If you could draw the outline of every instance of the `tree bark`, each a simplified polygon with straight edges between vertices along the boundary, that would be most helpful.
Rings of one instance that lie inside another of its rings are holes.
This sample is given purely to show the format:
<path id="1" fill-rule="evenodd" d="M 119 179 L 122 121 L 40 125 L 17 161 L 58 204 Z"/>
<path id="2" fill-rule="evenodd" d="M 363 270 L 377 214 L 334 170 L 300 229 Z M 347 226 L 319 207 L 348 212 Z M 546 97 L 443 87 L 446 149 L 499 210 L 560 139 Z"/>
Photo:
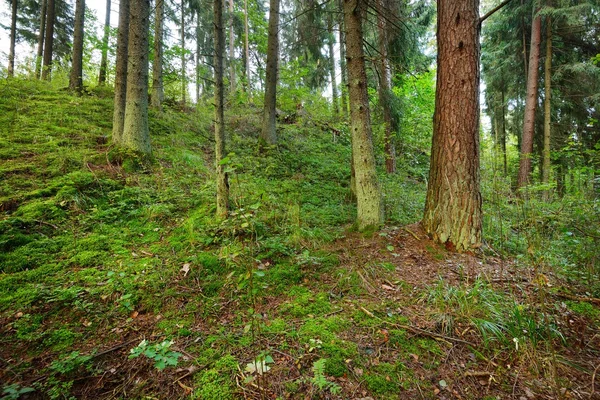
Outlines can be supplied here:
<path id="1" fill-rule="evenodd" d="M 545 71 L 545 78 L 544 76 L 545 86 L 544 113 L 544 134 L 543 157 L 543 169 L 542 184 L 549 184 L 550 169 L 550 149 L 551 127 L 551 102 L 552 52 L 552 21 L 550 16 L 546 16 L 546 48 Z M 549 198 L 549 192 L 546 188 L 543 193 L 543 198 L 546 202 Z"/>
<path id="2" fill-rule="evenodd" d="M 246 89 L 249 100 L 251 97 L 251 78 L 250 63 L 249 40 L 249 35 L 248 12 L 248 0 L 244 0 L 244 8 L 245 12 L 244 17 L 244 25 L 245 35 L 244 39 L 245 55 L 245 60 L 246 82 Z"/>
<path id="3" fill-rule="evenodd" d="M 201 36 L 200 15 L 200 10 L 198 9 L 196 13 L 197 20 L 196 31 L 196 48 L 195 67 L 195 71 L 196 75 L 195 84 L 196 95 L 197 107 L 199 107 L 200 101 L 199 103 L 201 92 L 201 86 L 200 67 L 201 39 L 200 41 Z"/>
<path id="4" fill-rule="evenodd" d="M 234 93 L 236 89 L 235 58 L 235 52 L 234 54 L 235 46 L 235 40 L 233 23 L 234 11 L 234 5 L 233 0 L 229 0 L 229 66 L 230 92 Z"/>
<path id="5" fill-rule="evenodd" d="M 533 150 L 533 141 L 535 126 L 535 116 L 537 103 L 538 79 L 538 72 L 540 52 L 541 30 L 541 16 L 537 15 L 540 9 L 535 9 L 531 35 L 531 41 L 529 59 L 529 68 L 527 76 L 527 90 L 523 130 L 522 134 L 520 159 L 517 188 L 522 188 L 529 184 L 532 167 L 531 158 Z"/>
<path id="6" fill-rule="evenodd" d="M 344 0 L 344 12 L 346 31 L 346 40 L 349 88 L 350 114 L 350 126 L 352 137 L 352 148 L 355 177 L 357 204 L 357 224 L 360 231 L 373 227 L 377 228 L 384 222 L 384 212 L 382 198 L 379 183 L 377 178 L 370 120 L 370 114 L 367 90 L 367 80 L 363 47 L 362 21 L 366 5 L 360 0 Z"/>
<path id="7" fill-rule="evenodd" d="M 273 145 L 277 142 L 276 127 L 276 97 L 279 51 L 278 31 L 279 25 L 279 0 L 270 0 L 270 6 L 268 32 L 268 42 L 265 87 L 264 112 L 262 129 L 260 137 L 263 142 L 269 145 Z"/>
<path id="8" fill-rule="evenodd" d="M 507 137 L 506 128 L 506 110 L 505 93 L 503 88 L 501 95 L 502 106 L 501 121 L 501 140 L 503 159 L 503 166 L 504 176 L 507 177 L 508 175 L 507 156 L 506 141 Z"/>
<path id="9" fill-rule="evenodd" d="M 335 74 L 335 63 L 334 46 L 335 38 L 333 30 L 333 18 L 331 12 L 328 17 L 328 31 L 329 35 L 328 40 L 328 46 L 330 62 L 329 68 L 331 84 L 332 88 L 332 98 L 333 112 L 335 116 L 339 115 L 338 94 L 337 90 L 337 86 Z"/>
<path id="10" fill-rule="evenodd" d="M 154 56 L 152 74 L 152 94 L 151 98 L 152 102 L 152 106 L 154 109 L 161 110 L 164 96 L 163 79 L 163 42 L 164 4 L 164 0 L 156 0 L 155 13 L 154 36 Z"/>
<path id="11" fill-rule="evenodd" d="M 84 34 L 85 12 L 85 0 L 76 0 L 75 20 L 73 44 L 72 63 L 72 67 L 70 72 L 69 89 L 78 93 L 81 94 L 83 90 L 83 80 L 82 76 L 83 72 L 83 48 Z"/>
<path id="12" fill-rule="evenodd" d="M 111 0 L 106 0 L 106 11 L 104 28 L 104 32 L 102 44 L 102 51 L 100 68 L 98 80 L 98 84 L 101 86 L 105 84 L 106 82 L 108 58 L 108 51 L 110 27 Z"/>
<path id="13" fill-rule="evenodd" d="M 184 0 L 181 0 L 180 4 L 181 10 L 181 21 L 180 19 L 181 27 L 181 38 L 180 36 L 181 44 L 181 75 L 182 85 L 181 89 L 182 93 L 182 106 L 185 111 L 186 104 L 186 71 L 185 48 L 185 5 Z"/>
<path id="14" fill-rule="evenodd" d="M 379 100 L 382 112 L 384 127 L 384 145 L 386 169 L 387 174 L 396 172 L 396 160 L 395 147 L 393 142 L 392 121 L 392 114 L 390 106 L 391 87 L 388 60 L 386 26 L 385 16 L 386 15 L 384 0 L 378 0 L 378 43 L 380 60 L 379 65 Z"/>
<path id="15" fill-rule="evenodd" d="M 40 29 L 38 39 L 36 61 L 35 78 L 40 80 L 41 72 L 42 58 L 43 54 L 44 42 L 46 23 L 47 0 L 42 0 L 41 2 L 40 25 Z"/>
<path id="16" fill-rule="evenodd" d="M 423 223 L 424 228 L 434 240 L 445 245 L 449 250 L 462 252 L 478 248 L 481 244 L 482 216 L 482 199 L 480 191 L 479 118 L 479 64 L 480 60 L 478 14 L 479 0 L 464 0 L 450 1 L 438 0 L 437 4 L 438 10 L 437 39 L 438 53 L 434 126 L 430 171 Z"/>
<path id="17" fill-rule="evenodd" d="M 17 0 L 12 0 L 11 5 L 11 18 L 10 39 L 10 43 L 7 72 L 9 77 L 13 77 L 14 75 L 15 54 L 16 36 L 17 9 Z"/>
<path id="18" fill-rule="evenodd" d="M 117 41 L 117 49 L 115 71 L 115 83 L 114 106 L 113 120 L 112 139 L 115 144 L 121 144 L 122 140 L 124 123 L 126 95 L 127 87 L 128 59 L 129 25 L 130 0 L 120 0 L 119 11 L 119 19 Z"/>
<path id="19" fill-rule="evenodd" d="M 214 47 L 215 51 L 214 79 L 215 83 L 215 163 L 217 179 L 217 196 L 216 200 L 217 206 L 216 214 L 218 218 L 222 219 L 227 217 L 228 207 L 228 197 L 229 191 L 227 174 L 225 171 L 225 165 L 221 162 L 225 156 L 225 140 L 224 103 L 223 64 L 225 49 L 225 33 L 223 23 L 223 0 L 214 0 L 214 25 L 215 29 L 214 33 L 215 41 Z"/>
<path id="20" fill-rule="evenodd" d="M 342 10 L 343 6 L 342 5 L 343 0 L 338 0 L 339 2 L 338 8 L 340 12 L 339 27 L 339 35 L 340 57 L 341 83 L 341 91 L 340 95 L 341 101 L 341 108 L 343 117 L 348 118 L 348 106 L 347 95 L 348 91 L 346 59 L 345 44 L 345 31 L 344 16 Z"/>
<path id="21" fill-rule="evenodd" d="M 129 32 L 128 55 L 127 84 L 124 125 L 123 129 L 122 146 L 144 154 L 150 154 L 151 150 L 148 123 L 148 47 L 150 0 L 131 0 Z"/>
<path id="22" fill-rule="evenodd" d="M 55 0 L 47 0 L 47 11 L 46 20 L 45 39 L 43 59 L 42 78 L 44 80 L 50 80 L 51 76 L 51 68 L 53 53 L 54 30 L 55 12 Z"/>

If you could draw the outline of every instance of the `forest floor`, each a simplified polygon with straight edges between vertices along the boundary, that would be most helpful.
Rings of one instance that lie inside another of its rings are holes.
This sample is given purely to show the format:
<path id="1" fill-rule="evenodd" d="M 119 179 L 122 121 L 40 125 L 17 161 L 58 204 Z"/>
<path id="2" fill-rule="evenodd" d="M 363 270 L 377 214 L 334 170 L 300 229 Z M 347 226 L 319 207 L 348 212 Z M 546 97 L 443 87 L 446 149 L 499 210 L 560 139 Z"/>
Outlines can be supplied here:
<path id="1" fill-rule="evenodd" d="M 453 254 L 429 240 L 418 223 L 426 184 L 415 171 L 382 177 L 388 221 L 381 231 L 358 234 L 352 226 L 354 214 L 349 186 L 349 143 L 343 123 L 299 120 L 280 127 L 281 144 L 266 155 L 257 154 L 258 109 L 228 116 L 230 132 L 228 166 L 231 177 L 232 213 L 227 221 L 214 220 L 210 109 L 187 114 L 171 111 L 150 114 L 154 159 L 150 164 L 110 146 L 111 94 L 100 90 L 78 99 L 40 83 L 4 82 L 0 110 L 0 330 L 0 398 L 188 399 L 600 399 L 600 290 L 580 277 L 538 261 L 531 248 L 510 257 L 488 244 L 477 254 Z M 336 140 L 327 128 L 336 123 Z"/>

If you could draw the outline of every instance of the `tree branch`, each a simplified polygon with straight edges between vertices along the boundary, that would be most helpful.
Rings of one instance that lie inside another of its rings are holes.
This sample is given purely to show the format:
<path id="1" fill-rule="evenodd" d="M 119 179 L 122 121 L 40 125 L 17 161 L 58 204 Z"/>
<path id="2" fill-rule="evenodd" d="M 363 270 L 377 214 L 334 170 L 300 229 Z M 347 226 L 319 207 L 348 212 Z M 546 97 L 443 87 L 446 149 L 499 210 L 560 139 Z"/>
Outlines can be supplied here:
<path id="1" fill-rule="evenodd" d="M 510 3 L 511 0 L 505 0 L 497 6 L 491 10 L 479 19 L 479 25 L 480 25 L 488 18 L 496 12 L 498 11 L 509 3 Z"/>

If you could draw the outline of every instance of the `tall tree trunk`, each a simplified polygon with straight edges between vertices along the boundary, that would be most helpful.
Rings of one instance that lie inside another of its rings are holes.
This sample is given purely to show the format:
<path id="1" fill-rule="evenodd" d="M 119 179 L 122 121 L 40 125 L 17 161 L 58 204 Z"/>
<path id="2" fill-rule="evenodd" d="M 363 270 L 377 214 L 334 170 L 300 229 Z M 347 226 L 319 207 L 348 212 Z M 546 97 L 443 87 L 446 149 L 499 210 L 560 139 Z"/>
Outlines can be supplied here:
<path id="1" fill-rule="evenodd" d="M 508 176 L 507 157 L 506 141 L 507 137 L 506 128 L 506 110 L 505 93 L 503 88 L 501 95 L 502 106 L 501 123 L 501 136 L 503 160 L 503 166 L 504 176 L 506 177 Z"/>
<path id="2" fill-rule="evenodd" d="M 104 29 L 104 33 L 102 43 L 102 50 L 100 68 L 98 80 L 98 84 L 101 86 L 106 83 L 106 79 L 108 66 L 108 51 L 110 28 L 111 0 L 106 0 L 106 9 Z"/>
<path id="3" fill-rule="evenodd" d="M 531 35 L 531 41 L 529 59 L 529 68 L 527 78 L 527 92 L 521 146 L 520 160 L 517 187 L 522 188 L 529 184 L 532 167 L 531 158 L 533 150 L 533 141 L 535 126 L 535 115 L 537 102 L 538 78 L 538 72 L 540 52 L 541 30 L 541 17 L 538 13 L 539 9 L 535 9 Z"/>
<path id="4" fill-rule="evenodd" d="M 362 21 L 366 6 L 363 0 L 344 0 L 344 12 L 346 31 L 346 41 L 348 69 L 350 111 L 350 126 L 352 137 L 353 164 L 355 171 L 357 206 L 357 222 L 359 231 L 371 227 L 378 227 L 384 222 L 384 211 L 382 197 L 377 176 L 371 130 L 369 103 L 367 91 L 367 80 L 363 47 Z"/>
<path id="5" fill-rule="evenodd" d="M 341 101 L 341 108 L 343 117 L 347 118 L 348 114 L 348 104 L 347 97 L 348 91 L 346 59 L 345 44 L 345 28 L 343 12 L 340 12 L 339 27 L 339 37 L 340 59 L 341 83 L 341 91 L 340 95 Z M 338 5 L 339 10 L 342 11 L 343 5 L 343 0 L 338 0 L 339 4 Z"/>
<path id="6" fill-rule="evenodd" d="M 225 166 L 221 162 L 225 156 L 225 139 L 224 104 L 223 61 L 225 50 L 225 32 L 223 24 L 223 0 L 214 0 L 214 36 L 215 40 L 214 45 L 215 50 L 214 65 L 215 97 L 215 163 L 217 178 L 217 208 L 216 212 L 217 218 L 226 218 L 228 209 L 228 194 L 229 190 L 227 173 L 225 171 Z"/>
<path id="7" fill-rule="evenodd" d="M 180 4 L 181 10 L 181 38 L 180 36 L 181 44 L 181 71 L 182 89 L 181 87 L 182 95 L 182 105 L 184 110 L 186 106 L 186 71 L 185 48 L 185 0 L 181 0 Z"/>
<path id="8" fill-rule="evenodd" d="M 76 0 L 75 20 L 73 44 L 72 63 L 72 67 L 70 72 L 69 85 L 69 89 L 75 91 L 80 94 L 83 90 L 83 81 L 82 77 L 83 71 L 83 46 L 84 36 L 85 0 Z"/>
<path id="9" fill-rule="evenodd" d="M 200 103 L 201 86 L 200 67 L 200 63 L 201 55 L 200 57 L 201 49 L 201 32 L 202 32 L 200 24 L 200 10 L 198 9 L 196 13 L 197 20 L 196 31 L 196 48 L 195 67 L 196 77 L 195 81 L 196 97 L 197 107 Z"/>
<path id="10" fill-rule="evenodd" d="M 234 52 L 235 48 L 235 40 L 233 23 L 234 11 L 234 5 L 233 0 L 229 0 L 229 69 L 230 89 L 231 93 L 234 93 L 236 89 L 235 63 L 235 56 Z"/>
<path id="11" fill-rule="evenodd" d="M 276 131 L 276 97 L 279 51 L 278 31 L 279 25 L 279 0 L 270 0 L 270 6 L 268 32 L 268 42 L 265 87 L 264 112 L 262 129 L 260 137 L 263 142 L 270 145 L 275 144 L 277 140 Z"/>
<path id="12" fill-rule="evenodd" d="M 152 75 L 152 107 L 158 110 L 162 110 L 162 104 L 164 96 L 163 79 L 163 40 L 164 36 L 163 32 L 164 14 L 164 0 L 156 0 L 155 13 L 154 38 L 154 55 Z"/>
<path id="13" fill-rule="evenodd" d="M 55 0 L 47 0 L 47 11 L 46 20 L 45 39 L 43 59 L 42 80 L 50 80 L 51 76 L 51 69 L 53 54 L 54 29 L 55 15 Z"/>
<path id="14" fill-rule="evenodd" d="M 478 0 L 464 0 L 450 1 L 438 0 L 437 47 L 438 45 L 435 113 L 430 172 L 423 222 L 424 228 L 434 240 L 445 245 L 450 250 L 462 252 L 477 248 L 481 245 L 482 216 L 482 200 L 480 188 L 479 111 L 479 70 L 480 54 L 479 47 Z"/>
<path id="15" fill-rule="evenodd" d="M 8 61 L 8 65 L 7 72 L 9 77 L 13 77 L 14 75 L 15 54 L 16 34 L 17 10 L 17 0 L 12 0 L 11 5 L 11 17 L 10 40 L 10 45 Z"/>
<path id="16" fill-rule="evenodd" d="M 117 47 L 115 71 L 115 83 L 114 106 L 112 135 L 112 139 L 115 144 L 120 144 L 122 141 L 124 122 L 127 85 L 128 63 L 129 22 L 130 0 L 120 0 L 119 9 L 119 17 L 117 41 Z"/>
<path id="17" fill-rule="evenodd" d="M 391 87 L 390 80 L 390 75 L 387 56 L 387 46 L 386 23 L 385 17 L 387 14 L 385 8 L 384 0 L 378 0 L 378 42 L 380 59 L 379 66 L 379 100 L 382 111 L 384 126 L 384 145 L 386 168 L 386 173 L 394 173 L 396 170 L 396 160 L 395 147 L 393 142 L 392 123 L 392 114 L 390 106 Z"/>
<path id="18" fill-rule="evenodd" d="M 131 0 L 129 32 L 128 55 L 127 86 L 122 144 L 126 148 L 149 155 L 151 151 L 148 123 L 148 48 L 150 0 Z"/>
<path id="19" fill-rule="evenodd" d="M 42 0 L 41 2 L 40 25 L 40 29 L 38 37 L 36 60 L 35 78 L 40 80 L 43 51 L 46 23 L 47 0 Z"/>
<path id="20" fill-rule="evenodd" d="M 249 100 L 251 97 L 251 78 L 250 63 L 249 40 L 249 35 L 248 12 L 248 0 L 244 0 L 244 28 L 245 34 L 244 38 L 245 56 L 246 85 L 246 90 Z"/>
<path id="21" fill-rule="evenodd" d="M 339 113 L 338 96 L 336 79 L 335 74 L 335 63 L 334 46 L 335 38 L 333 30 L 333 17 L 331 12 L 328 17 L 328 31 L 329 35 L 328 39 L 329 61 L 330 59 L 329 67 L 330 77 L 332 89 L 332 98 L 333 112 L 336 117 Z"/>
<path id="22" fill-rule="evenodd" d="M 550 149 L 551 127 L 551 84 L 552 52 L 552 21 L 550 16 L 546 16 L 546 48 L 545 71 L 545 88 L 544 111 L 544 134 L 543 157 L 543 173 L 542 180 L 543 184 L 549 184 L 550 168 Z M 543 198 L 546 202 L 549 198 L 549 192 L 546 188 L 543 193 Z"/>

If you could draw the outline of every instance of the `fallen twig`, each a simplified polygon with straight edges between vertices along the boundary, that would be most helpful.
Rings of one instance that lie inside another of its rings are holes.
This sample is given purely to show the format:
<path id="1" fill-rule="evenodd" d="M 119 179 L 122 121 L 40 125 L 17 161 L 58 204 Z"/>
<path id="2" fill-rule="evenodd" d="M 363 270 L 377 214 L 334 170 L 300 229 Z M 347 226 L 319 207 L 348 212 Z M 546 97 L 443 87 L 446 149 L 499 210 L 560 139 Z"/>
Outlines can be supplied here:
<path id="1" fill-rule="evenodd" d="M 562 292 L 555 293 L 555 297 L 556 296 L 564 298 L 571 300 L 575 300 L 578 301 L 591 303 L 593 304 L 600 305 L 600 298 L 585 297 L 581 296 L 571 295 L 563 292 Z"/>
<path id="2" fill-rule="evenodd" d="M 405 227 L 403 229 L 407 232 L 411 234 L 416 240 L 420 240 L 420 238 L 412 231 Z"/>

